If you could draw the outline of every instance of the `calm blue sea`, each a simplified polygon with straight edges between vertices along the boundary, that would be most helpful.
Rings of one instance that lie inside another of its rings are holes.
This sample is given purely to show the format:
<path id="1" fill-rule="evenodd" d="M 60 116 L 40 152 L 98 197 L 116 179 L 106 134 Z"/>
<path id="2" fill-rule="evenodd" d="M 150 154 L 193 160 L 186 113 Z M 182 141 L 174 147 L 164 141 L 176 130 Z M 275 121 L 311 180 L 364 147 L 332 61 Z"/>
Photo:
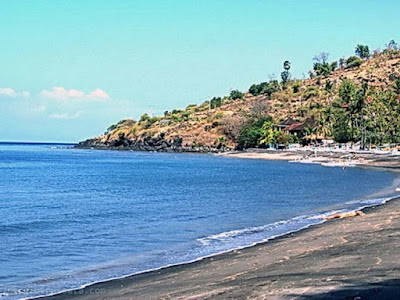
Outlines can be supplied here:
<path id="1" fill-rule="evenodd" d="M 38 145 L 0 144 L 0 296 L 8 299 L 47 294 L 77 287 L 88 283 L 169 265 L 185 262 L 216 253 L 266 240 L 272 237 L 322 222 L 321 213 L 362 207 L 382 202 L 395 194 L 394 190 L 398 186 L 396 173 L 391 172 L 351 168 L 345 169 L 271 161 L 236 159 L 207 155 L 147 153 L 69 149 L 67 145 Z"/>

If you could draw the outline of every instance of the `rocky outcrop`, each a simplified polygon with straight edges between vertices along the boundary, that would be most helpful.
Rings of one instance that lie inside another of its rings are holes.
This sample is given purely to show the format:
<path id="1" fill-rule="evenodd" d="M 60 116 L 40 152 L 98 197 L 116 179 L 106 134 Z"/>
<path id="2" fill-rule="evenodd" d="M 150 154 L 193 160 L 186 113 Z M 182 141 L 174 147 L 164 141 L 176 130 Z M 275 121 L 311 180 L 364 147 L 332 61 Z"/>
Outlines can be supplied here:
<path id="1" fill-rule="evenodd" d="M 179 136 L 173 140 L 166 140 L 164 135 L 160 134 L 158 137 L 152 137 L 148 136 L 143 138 L 139 138 L 134 140 L 128 139 L 121 135 L 119 139 L 110 141 L 103 141 L 99 138 L 88 139 L 79 143 L 75 148 L 86 149 L 120 150 L 144 151 L 161 152 L 182 152 L 205 153 L 213 153 L 230 151 L 233 150 L 220 143 L 215 147 L 204 146 L 190 147 L 182 146 L 182 140 Z"/>

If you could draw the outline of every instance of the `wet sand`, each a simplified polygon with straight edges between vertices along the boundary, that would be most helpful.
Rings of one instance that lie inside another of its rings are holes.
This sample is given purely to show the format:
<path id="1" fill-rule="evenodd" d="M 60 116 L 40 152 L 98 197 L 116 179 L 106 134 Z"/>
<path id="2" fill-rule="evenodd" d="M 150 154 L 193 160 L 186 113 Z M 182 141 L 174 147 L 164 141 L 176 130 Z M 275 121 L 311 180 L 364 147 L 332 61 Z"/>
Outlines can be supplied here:
<path id="1" fill-rule="evenodd" d="M 394 200 L 384 205 L 364 210 L 365 216 L 334 220 L 255 246 L 219 255 L 189 264 L 181 265 L 92 285 L 85 288 L 45 298 L 54 300 L 59 299 L 361 299 L 400 299 L 400 200 Z"/>

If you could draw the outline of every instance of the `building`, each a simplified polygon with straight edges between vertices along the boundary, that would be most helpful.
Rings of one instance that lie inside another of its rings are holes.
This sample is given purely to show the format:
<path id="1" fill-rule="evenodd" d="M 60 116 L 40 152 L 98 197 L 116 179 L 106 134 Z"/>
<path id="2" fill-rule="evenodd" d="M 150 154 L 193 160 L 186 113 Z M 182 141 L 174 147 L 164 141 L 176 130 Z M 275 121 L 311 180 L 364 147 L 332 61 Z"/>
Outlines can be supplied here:
<path id="1" fill-rule="evenodd" d="M 277 125 L 277 127 L 279 131 L 283 131 L 287 134 L 291 134 L 296 136 L 300 138 L 302 138 L 306 135 L 305 128 L 305 124 L 297 120 L 296 120 L 289 118 Z"/>

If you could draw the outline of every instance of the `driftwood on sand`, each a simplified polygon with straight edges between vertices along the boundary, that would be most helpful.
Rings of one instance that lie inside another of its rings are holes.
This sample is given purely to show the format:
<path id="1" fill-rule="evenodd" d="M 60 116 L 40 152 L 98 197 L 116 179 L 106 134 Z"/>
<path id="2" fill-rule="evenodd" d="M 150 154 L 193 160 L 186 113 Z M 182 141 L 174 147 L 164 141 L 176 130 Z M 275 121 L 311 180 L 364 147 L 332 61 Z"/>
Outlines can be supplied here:
<path id="1" fill-rule="evenodd" d="M 361 211 L 355 210 L 357 211 L 352 211 L 348 212 L 340 213 L 329 216 L 323 216 L 323 219 L 327 220 L 332 219 L 339 219 L 351 217 L 357 216 L 361 216 L 366 215 Z"/>

